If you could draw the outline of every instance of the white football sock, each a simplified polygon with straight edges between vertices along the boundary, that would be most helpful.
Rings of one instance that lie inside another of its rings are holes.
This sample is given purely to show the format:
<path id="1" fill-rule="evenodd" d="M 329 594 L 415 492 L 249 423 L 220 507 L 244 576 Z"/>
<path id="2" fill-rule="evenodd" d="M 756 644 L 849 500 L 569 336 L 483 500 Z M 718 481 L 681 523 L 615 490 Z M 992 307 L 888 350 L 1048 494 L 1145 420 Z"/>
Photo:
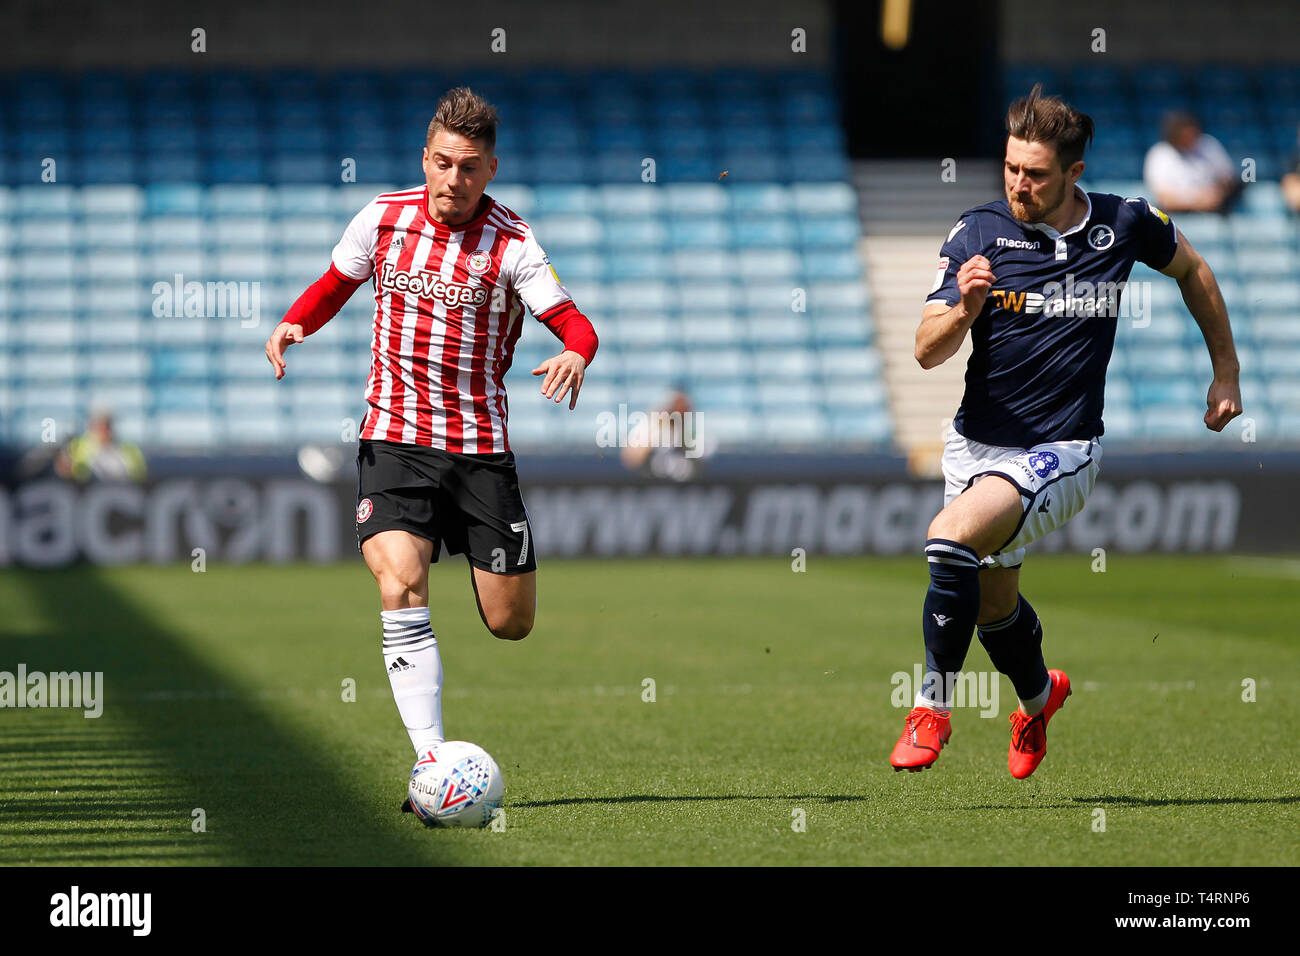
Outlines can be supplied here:
<path id="1" fill-rule="evenodd" d="M 430 628 L 428 607 L 415 607 L 381 612 L 383 635 L 383 655 L 395 702 L 417 756 L 433 744 L 443 741 L 441 698 L 443 673 L 435 635 Z"/>
<path id="2" fill-rule="evenodd" d="M 1033 698 L 1028 700 L 1021 700 L 1020 706 L 1023 713 L 1027 716 L 1035 716 L 1043 710 L 1050 696 L 1052 685 L 1050 678 L 1040 694 Z"/>

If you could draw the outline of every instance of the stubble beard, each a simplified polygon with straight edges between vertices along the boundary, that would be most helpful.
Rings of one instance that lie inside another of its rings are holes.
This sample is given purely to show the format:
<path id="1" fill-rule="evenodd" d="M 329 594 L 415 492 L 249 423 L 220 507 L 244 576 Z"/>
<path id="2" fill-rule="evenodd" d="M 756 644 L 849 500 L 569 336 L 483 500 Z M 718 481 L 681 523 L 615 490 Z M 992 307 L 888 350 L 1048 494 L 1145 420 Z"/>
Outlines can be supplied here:
<path id="1" fill-rule="evenodd" d="M 1030 212 L 1029 208 L 1012 196 L 1008 194 L 1008 200 L 1011 213 L 1017 221 L 1029 223 L 1043 222 L 1059 209 L 1066 197 L 1066 187 L 1064 183 L 1055 202 L 1049 207 L 1044 207 L 1040 213 L 1035 215 Z"/>

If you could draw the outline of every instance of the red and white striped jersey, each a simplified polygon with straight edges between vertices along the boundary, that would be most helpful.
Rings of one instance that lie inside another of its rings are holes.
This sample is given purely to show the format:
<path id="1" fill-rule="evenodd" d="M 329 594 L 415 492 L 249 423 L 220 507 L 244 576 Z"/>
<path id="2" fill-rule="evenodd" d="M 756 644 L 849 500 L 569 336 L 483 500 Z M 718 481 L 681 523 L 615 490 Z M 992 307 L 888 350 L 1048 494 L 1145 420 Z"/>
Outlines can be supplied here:
<path id="1" fill-rule="evenodd" d="M 452 228 L 428 218 L 426 186 L 377 196 L 355 216 L 332 253 L 333 264 L 343 275 L 356 280 L 373 279 L 375 306 L 372 341 L 373 359 L 366 392 L 368 407 L 360 438 L 429 446 L 467 455 L 509 451 L 506 426 L 508 407 L 503 378 L 511 364 L 514 346 L 521 332 L 524 305 L 536 316 L 571 299 L 526 223 L 490 197 L 484 211 L 473 220 Z"/>

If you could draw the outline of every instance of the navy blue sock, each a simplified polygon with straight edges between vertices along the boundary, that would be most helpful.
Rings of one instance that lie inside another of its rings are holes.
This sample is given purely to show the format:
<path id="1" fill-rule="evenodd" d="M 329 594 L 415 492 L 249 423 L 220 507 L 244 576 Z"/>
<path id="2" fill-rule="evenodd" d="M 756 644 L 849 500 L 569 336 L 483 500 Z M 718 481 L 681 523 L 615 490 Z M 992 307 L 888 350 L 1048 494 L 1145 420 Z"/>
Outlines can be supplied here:
<path id="1" fill-rule="evenodd" d="M 938 538 L 927 540 L 925 551 L 928 560 L 931 580 L 924 603 L 923 624 L 927 670 L 919 695 L 944 709 L 952 706 L 952 690 L 969 648 L 980 607 L 979 557 L 971 548 L 958 542 Z M 944 685 L 938 686 L 940 674 Z"/>
<path id="2" fill-rule="evenodd" d="M 1041 694 L 1049 680 L 1041 649 L 1042 637 L 1041 623 L 1035 611 L 1020 594 L 1016 609 L 1006 619 L 979 626 L 979 638 L 995 667 L 1011 680 L 1019 698 L 1026 701 L 1031 700 Z"/>

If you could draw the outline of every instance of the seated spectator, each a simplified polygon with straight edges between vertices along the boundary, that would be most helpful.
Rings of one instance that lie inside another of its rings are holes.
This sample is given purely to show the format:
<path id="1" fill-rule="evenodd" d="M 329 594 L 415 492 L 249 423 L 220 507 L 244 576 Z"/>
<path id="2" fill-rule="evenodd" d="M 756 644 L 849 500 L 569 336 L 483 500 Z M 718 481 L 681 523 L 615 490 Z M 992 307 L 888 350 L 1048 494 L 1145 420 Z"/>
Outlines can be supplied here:
<path id="1" fill-rule="evenodd" d="M 1158 205 L 1168 212 L 1224 212 L 1240 191 L 1242 184 L 1232 160 L 1217 139 L 1203 132 L 1197 119 L 1189 113 L 1176 112 L 1167 115 L 1163 124 L 1163 140 L 1153 145 L 1146 155 L 1144 166 L 1144 180 L 1150 195 Z"/>
<path id="2" fill-rule="evenodd" d="M 671 393 L 661 408 L 647 414 L 637 413 L 629 416 L 629 432 L 626 445 L 620 453 L 625 468 L 644 472 L 655 478 L 684 482 L 700 476 L 704 458 L 712 454 L 714 445 L 701 434 L 702 414 L 694 411 L 689 397 L 679 389 Z"/>
<path id="3" fill-rule="evenodd" d="M 1292 154 L 1287 165 L 1287 171 L 1283 176 L 1281 184 L 1283 197 L 1289 209 L 1295 212 L 1300 212 L 1300 130 L 1297 132 L 1297 149 Z"/>
<path id="4" fill-rule="evenodd" d="M 133 444 L 118 441 L 114 435 L 112 414 L 106 410 L 95 410 L 85 433 L 72 439 L 58 454 L 54 462 L 55 472 L 61 477 L 80 482 L 98 481 L 143 481 L 146 475 L 145 459 L 139 448 Z"/>

